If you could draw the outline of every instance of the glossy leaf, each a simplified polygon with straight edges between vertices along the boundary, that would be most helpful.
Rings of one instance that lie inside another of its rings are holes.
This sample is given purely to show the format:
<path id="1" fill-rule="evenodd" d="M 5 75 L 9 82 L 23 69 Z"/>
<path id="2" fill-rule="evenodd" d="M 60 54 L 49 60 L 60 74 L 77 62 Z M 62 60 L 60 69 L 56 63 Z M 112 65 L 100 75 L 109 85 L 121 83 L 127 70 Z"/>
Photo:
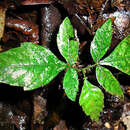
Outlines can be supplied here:
<path id="1" fill-rule="evenodd" d="M 91 119 L 97 121 L 99 120 L 100 112 L 102 112 L 103 108 L 104 100 L 104 96 L 101 90 L 97 87 L 93 85 L 88 81 L 85 79 L 83 87 L 81 93 L 79 101 L 79 103 L 83 110 L 88 117 L 89 115 Z"/>
<path id="2" fill-rule="evenodd" d="M 95 62 L 98 62 L 105 54 L 109 48 L 111 43 L 112 33 L 112 23 L 110 19 L 108 20 L 106 21 L 108 22 L 106 22 L 99 28 L 97 30 L 93 40 L 91 43 L 90 51 L 93 59 Z"/>
<path id="3" fill-rule="evenodd" d="M 101 65 L 108 65 L 114 67 L 127 74 L 130 75 L 130 35 L 128 35 L 128 37 L 121 41 L 119 44 L 110 55 L 103 60 L 101 61 L 100 62 Z"/>
<path id="4" fill-rule="evenodd" d="M 78 79 L 78 75 L 75 69 L 73 68 L 69 68 L 66 73 L 63 81 L 63 87 L 67 96 L 70 100 L 75 101 L 76 99 L 76 94 L 77 96 L 79 82 Z"/>
<path id="5" fill-rule="evenodd" d="M 71 40 L 69 40 L 74 38 L 74 31 L 72 26 L 68 17 L 66 18 L 65 18 L 63 22 L 60 26 L 58 35 L 57 36 L 57 42 L 58 48 L 60 52 L 62 55 L 70 65 L 72 65 L 77 61 L 78 57 L 78 41 Z"/>
<path id="6" fill-rule="evenodd" d="M 41 86 L 41 85 L 45 85 L 49 83 L 59 72 L 66 68 L 66 64 L 62 62 L 49 50 L 33 43 L 27 42 L 23 43 L 22 43 L 21 47 L 15 48 L 5 52 L 1 53 L 0 54 L 0 82 L 9 84 L 15 86 L 23 86 L 25 90 L 30 90 L 35 89 Z"/>
<path id="7" fill-rule="evenodd" d="M 123 99 L 124 98 L 122 89 L 120 88 L 120 84 L 119 83 L 116 79 L 108 69 L 101 66 L 97 66 L 96 69 L 96 76 L 99 83 L 105 90 L 111 94 L 116 96 L 120 98 L 121 99 Z"/>

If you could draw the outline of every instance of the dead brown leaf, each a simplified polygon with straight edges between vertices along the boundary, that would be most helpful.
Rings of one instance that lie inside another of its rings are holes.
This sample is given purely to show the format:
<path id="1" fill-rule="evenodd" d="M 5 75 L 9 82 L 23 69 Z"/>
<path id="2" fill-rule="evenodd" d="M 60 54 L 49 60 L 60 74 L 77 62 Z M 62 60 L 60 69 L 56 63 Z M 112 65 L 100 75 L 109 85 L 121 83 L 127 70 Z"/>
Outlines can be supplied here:
<path id="1" fill-rule="evenodd" d="M 2 37 L 4 32 L 5 20 L 5 14 L 6 10 L 4 8 L 0 7 L 0 40 Z"/>

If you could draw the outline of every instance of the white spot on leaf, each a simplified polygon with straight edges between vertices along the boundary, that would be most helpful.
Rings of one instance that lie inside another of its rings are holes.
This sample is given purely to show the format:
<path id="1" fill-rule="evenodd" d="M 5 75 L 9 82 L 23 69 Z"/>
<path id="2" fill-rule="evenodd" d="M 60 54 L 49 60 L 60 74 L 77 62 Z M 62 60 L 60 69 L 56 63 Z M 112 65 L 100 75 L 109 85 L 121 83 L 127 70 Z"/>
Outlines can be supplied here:
<path id="1" fill-rule="evenodd" d="M 24 78 L 24 82 L 26 86 L 31 84 L 32 80 L 32 75 L 33 74 L 29 73 L 27 74 L 26 74 Z"/>
<path id="2" fill-rule="evenodd" d="M 28 71 L 25 70 L 19 70 L 12 73 L 12 78 L 15 79 L 24 74 Z"/>
<path id="3" fill-rule="evenodd" d="M 93 40 L 91 44 L 91 47 L 93 50 L 97 48 L 97 46 L 94 42 L 96 41 Z"/>

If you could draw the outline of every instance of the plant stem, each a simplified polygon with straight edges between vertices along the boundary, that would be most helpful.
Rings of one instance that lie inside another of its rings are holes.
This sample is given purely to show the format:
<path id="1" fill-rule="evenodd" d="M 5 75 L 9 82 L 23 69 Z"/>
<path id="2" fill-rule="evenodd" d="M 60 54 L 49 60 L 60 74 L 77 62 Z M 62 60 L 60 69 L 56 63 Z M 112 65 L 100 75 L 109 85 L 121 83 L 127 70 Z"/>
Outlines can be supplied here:
<path id="1" fill-rule="evenodd" d="M 88 65 L 87 67 L 83 68 L 74 68 L 79 72 L 83 71 L 81 72 L 83 72 L 94 67 L 98 65 L 98 63 L 96 63 L 92 65 Z"/>
<path id="2" fill-rule="evenodd" d="M 87 67 L 80 69 L 83 71 L 90 69 L 98 65 L 98 63 L 96 63 L 92 65 L 88 65 Z"/>

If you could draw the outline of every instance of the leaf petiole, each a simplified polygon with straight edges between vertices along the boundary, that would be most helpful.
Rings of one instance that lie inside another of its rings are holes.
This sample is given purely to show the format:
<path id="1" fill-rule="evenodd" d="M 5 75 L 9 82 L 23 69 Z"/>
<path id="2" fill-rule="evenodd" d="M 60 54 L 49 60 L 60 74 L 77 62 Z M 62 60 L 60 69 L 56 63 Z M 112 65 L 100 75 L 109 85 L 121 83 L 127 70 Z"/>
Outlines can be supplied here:
<path id="1" fill-rule="evenodd" d="M 99 64 L 97 63 L 96 63 L 92 65 L 88 65 L 87 67 L 83 68 L 75 68 L 78 72 L 82 72 L 80 71 L 85 72 L 87 70 L 91 69 L 92 68 L 93 68 Z"/>

